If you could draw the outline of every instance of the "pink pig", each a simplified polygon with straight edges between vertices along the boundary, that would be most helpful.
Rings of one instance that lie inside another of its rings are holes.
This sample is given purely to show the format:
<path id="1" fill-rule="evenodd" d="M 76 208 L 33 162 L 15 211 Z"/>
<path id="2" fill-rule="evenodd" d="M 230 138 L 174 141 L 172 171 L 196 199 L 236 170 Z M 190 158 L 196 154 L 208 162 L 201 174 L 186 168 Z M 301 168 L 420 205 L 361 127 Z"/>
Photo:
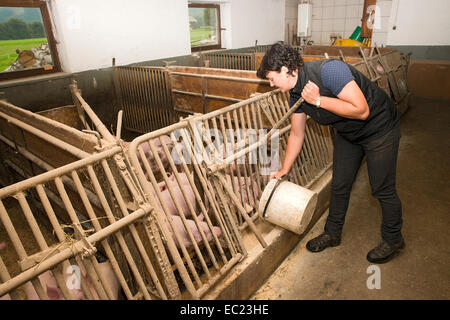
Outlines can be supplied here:
<path id="1" fill-rule="evenodd" d="M 58 288 L 57 283 L 51 271 L 47 271 L 38 276 L 39 279 L 50 300 L 65 300 L 62 291 Z M 117 300 L 119 287 L 119 283 L 112 269 L 112 265 L 108 262 L 99 263 L 100 270 L 107 280 L 107 283 L 110 287 L 114 295 L 114 300 Z M 74 286 L 77 275 L 66 260 L 63 264 L 63 271 L 64 281 L 69 286 L 71 281 Z M 28 300 L 38 300 L 40 299 L 30 281 L 24 285 L 25 292 Z M 80 267 L 80 274 L 86 281 L 95 300 L 100 300 L 99 296 L 94 288 L 90 278 L 84 269 Z M 75 300 L 87 300 L 79 284 L 79 288 L 68 288 L 70 292 Z"/>
<path id="2" fill-rule="evenodd" d="M 242 192 L 243 197 L 243 201 L 251 206 L 255 206 L 258 199 L 254 199 L 259 197 L 259 192 L 257 186 L 256 174 L 254 173 L 251 177 L 247 177 L 247 180 L 244 175 L 239 178 L 238 176 L 233 176 L 233 185 L 234 183 L 233 192 L 235 187 L 239 201 L 241 197 L 240 193 Z M 226 174 L 226 179 L 231 187 L 231 176 Z M 248 195 L 247 186 L 250 192 L 250 195 Z"/>
<path id="3" fill-rule="evenodd" d="M 164 169 L 168 169 L 169 165 L 168 157 L 167 156 L 163 149 L 162 144 L 164 144 L 169 148 L 169 153 L 173 146 L 173 143 L 168 135 L 164 135 L 159 138 L 152 139 L 150 142 L 152 143 L 163 165 Z M 148 141 L 146 141 L 142 143 L 141 142 L 140 146 L 145 155 L 150 167 L 153 172 L 157 172 L 161 171 L 161 170 L 156 161 L 155 157 L 152 152 Z M 144 164 L 138 152 L 138 158 L 142 168 L 144 172 L 146 172 Z M 147 172 L 146 175 L 147 177 Z"/>
<path id="4" fill-rule="evenodd" d="M 181 218 L 178 216 L 172 216 L 172 218 L 175 230 L 180 237 L 185 246 L 188 247 L 192 246 L 192 241 L 188 235 L 187 231 L 182 222 Z M 187 219 L 187 225 L 190 229 L 196 242 L 196 243 L 200 243 L 202 240 L 201 234 L 193 220 Z M 213 238 L 211 231 L 208 226 L 206 222 L 200 220 L 199 224 L 201 228 L 205 235 L 208 242 L 212 240 Z M 213 231 L 216 235 L 218 237 L 222 236 L 222 232 L 219 227 L 213 226 Z M 173 239 L 178 247 L 180 247 L 174 235 L 173 234 Z M 167 225 L 169 223 L 166 221 Z"/>
<path id="5" fill-rule="evenodd" d="M 195 212 L 197 211 L 197 204 L 194 192 L 191 186 L 185 173 L 179 173 L 180 179 L 180 185 L 173 174 L 168 177 L 169 184 L 180 207 L 183 214 L 187 217 L 192 216 L 191 212 L 185 199 L 182 193 L 180 186 L 181 185 L 186 193 L 187 199 L 192 206 Z M 161 193 L 162 200 L 168 208 L 169 214 L 174 215 L 180 215 L 170 194 L 167 184 L 163 181 L 158 184 L 159 190 Z M 158 206 L 162 211 L 162 205 L 158 198 L 154 189 L 152 189 L 153 196 L 154 196 Z M 200 215 L 198 219 L 203 220 L 203 215 Z"/>

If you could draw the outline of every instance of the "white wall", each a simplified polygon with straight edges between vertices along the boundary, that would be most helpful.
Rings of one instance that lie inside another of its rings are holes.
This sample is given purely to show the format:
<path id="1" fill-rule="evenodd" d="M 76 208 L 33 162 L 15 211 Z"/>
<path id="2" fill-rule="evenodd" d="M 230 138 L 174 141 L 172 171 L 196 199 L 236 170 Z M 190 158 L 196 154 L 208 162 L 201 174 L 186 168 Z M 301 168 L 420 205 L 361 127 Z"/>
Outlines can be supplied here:
<path id="1" fill-rule="evenodd" d="M 191 2 L 200 3 L 211 3 L 220 5 L 221 15 L 221 24 L 224 29 L 222 32 L 222 47 L 228 49 L 247 47 L 254 46 L 256 40 L 258 40 L 258 44 L 271 44 L 277 41 L 284 39 L 285 11 L 285 1 L 297 1 L 295 0 L 194 0 Z"/>
<path id="2" fill-rule="evenodd" d="M 388 29 L 387 42 L 388 45 L 450 45 L 450 20 L 449 16 L 450 8 L 450 0 L 393 0 L 391 15 Z M 397 30 L 392 30 L 394 25 Z"/>
<path id="3" fill-rule="evenodd" d="M 190 44 L 187 0 L 135 0 L 131 1 L 117 0 L 50 0 L 50 9 L 53 20 L 55 36 L 58 42 L 58 49 L 63 70 L 67 72 L 76 72 L 112 66 L 112 58 L 116 57 L 116 65 L 124 65 L 130 63 L 190 54 Z"/>
<path id="4" fill-rule="evenodd" d="M 116 57 L 116 65 L 124 65 L 132 63 L 191 54 L 188 13 L 188 0 L 75 0 L 49 0 L 49 7 L 63 72 L 77 72 L 108 67 L 112 66 L 112 58 Z M 194 2 L 220 3 L 222 26 L 227 29 L 221 33 L 224 48 L 237 48 L 253 46 L 258 39 L 258 44 L 270 44 L 284 39 L 285 11 L 285 0 L 220 0 L 216 1 L 202 0 Z"/>
<path id="5" fill-rule="evenodd" d="M 231 26 L 232 48 L 237 48 L 253 46 L 258 39 L 258 44 L 271 44 L 277 41 L 284 39 L 285 11 L 285 0 L 231 0 Z"/>
<path id="6" fill-rule="evenodd" d="M 376 19 L 372 36 L 372 44 L 383 45 L 450 45 L 450 21 L 448 14 L 450 10 L 450 0 L 377 0 L 377 6 Z M 330 45 L 330 35 L 337 35 L 347 39 L 351 34 L 357 25 L 361 26 L 361 22 L 364 0 L 311 0 L 313 5 L 312 28 L 312 39 L 315 44 Z"/>
<path id="7" fill-rule="evenodd" d="M 301 2 L 301 0 L 286 0 L 285 3 L 285 23 L 284 27 L 285 31 L 284 40 L 287 43 L 292 43 L 293 39 L 293 29 L 294 27 L 294 32 L 296 35 L 297 31 L 296 29 L 298 17 L 298 6 Z"/>
<path id="8" fill-rule="evenodd" d="M 389 31 L 389 24 L 390 18 L 392 11 L 392 0 L 377 0 L 377 6 L 375 16 L 375 23 L 373 27 L 372 40 L 372 44 L 379 46 L 384 45 L 382 46 L 387 46 L 387 38 Z"/>
<path id="9" fill-rule="evenodd" d="M 313 9 L 311 30 L 312 30 L 311 38 L 314 42 L 315 45 L 331 45 L 330 36 L 332 35 L 344 38 L 348 38 L 357 26 L 361 26 L 361 22 L 364 0 L 312 0 Z"/>

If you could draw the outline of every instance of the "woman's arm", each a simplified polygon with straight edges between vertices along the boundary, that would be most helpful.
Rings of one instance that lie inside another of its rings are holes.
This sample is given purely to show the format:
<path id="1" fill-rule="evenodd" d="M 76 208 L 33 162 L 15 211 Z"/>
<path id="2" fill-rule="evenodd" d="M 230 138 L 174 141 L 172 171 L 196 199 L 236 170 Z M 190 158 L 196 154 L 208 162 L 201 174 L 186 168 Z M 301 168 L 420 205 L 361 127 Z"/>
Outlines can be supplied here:
<path id="1" fill-rule="evenodd" d="M 368 117 L 370 112 L 369 107 L 363 93 L 355 81 L 353 80 L 346 84 L 337 96 L 338 98 L 334 98 L 321 96 L 321 102 L 320 107 L 333 113 L 343 117 L 354 119 L 364 120 Z M 309 104 L 315 105 L 317 100 L 320 95 L 318 86 L 312 82 L 308 82 L 305 86 L 302 92 L 302 96 Z"/>
<path id="2" fill-rule="evenodd" d="M 305 133 L 306 119 L 306 113 L 294 113 L 291 118 L 291 128 L 286 149 L 285 157 L 282 168 L 278 171 L 272 174 L 270 178 L 274 178 L 277 179 L 283 175 L 288 173 L 301 150 L 303 143 Z"/>

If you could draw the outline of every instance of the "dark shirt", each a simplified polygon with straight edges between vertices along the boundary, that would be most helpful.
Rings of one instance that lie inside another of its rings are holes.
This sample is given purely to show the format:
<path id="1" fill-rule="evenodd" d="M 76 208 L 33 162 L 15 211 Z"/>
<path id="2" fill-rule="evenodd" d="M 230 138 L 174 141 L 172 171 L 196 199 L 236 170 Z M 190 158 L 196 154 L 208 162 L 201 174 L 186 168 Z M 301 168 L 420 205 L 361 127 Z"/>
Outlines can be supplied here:
<path id="1" fill-rule="evenodd" d="M 324 64 L 321 70 L 322 84 L 327 88 L 336 96 L 337 96 L 349 81 L 355 80 L 347 64 L 341 61 L 337 60 L 330 60 Z M 297 100 L 292 95 L 290 98 L 290 106 L 292 107 Z M 294 113 L 302 113 L 304 112 L 301 106 Z"/>
<path id="2" fill-rule="evenodd" d="M 319 88 L 320 95 L 333 98 L 337 98 L 337 96 L 349 81 L 354 80 L 364 95 L 368 104 L 370 113 L 367 119 L 363 120 L 343 117 L 333 113 L 323 108 L 318 108 L 313 104 L 303 102 L 297 111 L 299 113 L 305 113 L 318 123 L 324 125 L 332 125 L 342 137 L 354 143 L 362 143 L 382 136 L 392 129 L 398 122 L 400 118 L 400 114 L 398 110 L 384 90 L 379 87 L 353 66 L 337 60 L 323 59 L 325 60 L 310 61 L 305 63 L 299 73 L 297 82 L 294 88 L 289 91 L 291 107 L 300 97 L 303 88 L 308 81 L 315 83 Z"/>

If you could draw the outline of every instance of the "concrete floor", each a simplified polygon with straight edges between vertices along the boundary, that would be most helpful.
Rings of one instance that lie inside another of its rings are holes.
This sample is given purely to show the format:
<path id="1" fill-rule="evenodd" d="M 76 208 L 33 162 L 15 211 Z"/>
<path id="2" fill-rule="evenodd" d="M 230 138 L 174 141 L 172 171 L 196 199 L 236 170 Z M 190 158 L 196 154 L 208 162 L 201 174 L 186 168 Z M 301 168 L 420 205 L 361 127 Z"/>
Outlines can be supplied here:
<path id="1" fill-rule="evenodd" d="M 327 249 L 319 253 L 309 253 L 305 247 L 305 243 L 322 232 L 328 212 L 324 214 L 310 231 L 297 245 L 273 274 L 250 298 L 274 300 L 335 299 L 450 299 L 450 197 L 450 102 L 425 99 L 412 97 L 409 108 L 401 119 L 402 133 L 398 160 L 397 181 L 398 192 L 403 204 L 403 234 L 407 248 L 398 256 L 386 264 L 379 265 L 380 288 L 368 289 L 367 282 L 375 277 L 375 272 L 367 269 L 372 265 L 366 259 L 367 252 L 377 245 L 380 240 L 381 211 L 378 201 L 371 196 L 366 163 L 362 165 L 354 185 L 340 246 Z"/>

